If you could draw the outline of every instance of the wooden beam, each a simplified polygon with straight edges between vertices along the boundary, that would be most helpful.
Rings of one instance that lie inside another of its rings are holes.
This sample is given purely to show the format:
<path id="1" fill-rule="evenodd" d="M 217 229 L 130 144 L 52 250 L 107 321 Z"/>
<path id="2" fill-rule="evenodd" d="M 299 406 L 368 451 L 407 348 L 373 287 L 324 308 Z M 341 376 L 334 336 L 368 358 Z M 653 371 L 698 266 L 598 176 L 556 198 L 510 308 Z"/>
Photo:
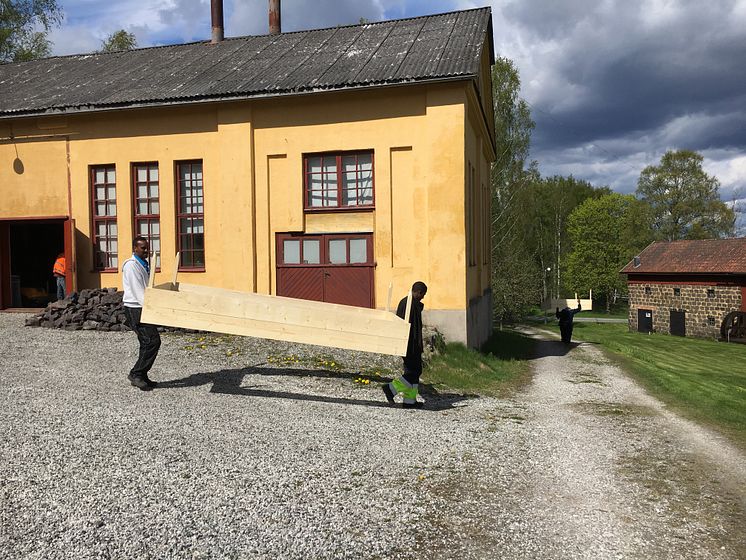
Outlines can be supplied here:
<path id="1" fill-rule="evenodd" d="M 403 356 L 406 352 L 410 325 L 395 315 L 381 310 L 348 306 L 183 284 L 175 285 L 169 283 L 158 287 L 146 288 L 142 319 L 145 323 L 255 337 Z"/>
<path id="2" fill-rule="evenodd" d="M 413 299 L 412 295 L 412 291 L 410 288 L 407 298 L 406 308 L 404 321 L 408 324 L 411 310 L 412 300 Z"/>
<path id="3" fill-rule="evenodd" d="M 177 252 L 176 254 L 174 266 L 173 276 L 173 280 L 172 282 L 173 286 L 177 286 L 177 280 L 179 267 L 180 257 L 180 252 Z"/>
<path id="4" fill-rule="evenodd" d="M 148 283 L 149 287 L 153 288 L 155 284 L 155 272 L 158 254 L 159 253 L 151 253 L 152 258 L 149 259 L 150 263 L 150 275 Z"/>

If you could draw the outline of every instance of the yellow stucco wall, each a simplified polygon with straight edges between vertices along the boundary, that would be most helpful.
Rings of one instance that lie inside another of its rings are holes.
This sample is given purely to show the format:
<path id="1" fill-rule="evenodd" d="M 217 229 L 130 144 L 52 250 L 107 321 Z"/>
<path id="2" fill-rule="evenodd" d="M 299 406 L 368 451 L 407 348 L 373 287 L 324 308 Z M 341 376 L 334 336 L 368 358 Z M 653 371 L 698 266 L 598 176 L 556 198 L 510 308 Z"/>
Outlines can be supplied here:
<path id="1" fill-rule="evenodd" d="M 89 166 L 111 164 L 116 166 L 120 265 L 129 256 L 132 233 L 132 163 L 159 162 L 163 280 L 171 279 L 176 245 L 174 161 L 202 159 L 204 172 L 206 271 L 179 274 L 183 282 L 268 293 L 275 293 L 275 232 L 321 233 L 370 231 L 374 233 L 376 306 L 385 307 L 389 282 L 393 280 L 395 299 L 404 295 L 413 281 L 422 280 L 429 284 L 428 309 L 463 310 L 470 299 L 487 285 L 490 278 L 481 266 L 476 275 L 466 268 L 465 171 L 467 158 L 472 158 L 482 179 L 488 177 L 490 152 L 485 147 L 484 133 L 471 123 L 480 113 L 468 114 L 470 81 L 448 83 L 183 107 L 116 111 L 66 117 L 66 125 L 43 130 L 36 119 L 17 120 L 13 127 L 15 142 L 9 141 L 9 126 L 0 124 L 0 218 L 68 215 L 68 172 L 71 214 L 77 225 L 78 286 L 121 286 L 120 274 L 94 271 L 92 265 Z M 304 215 L 302 161 L 307 152 L 374 150 L 375 211 Z M 25 169 L 22 175 L 13 170 L 16 149 Z M 55 134 L 53 138 L 30 137 Z"/>
<path id="2" fill-rule="evenodd" d="M 0 123 L 0 219 L 45 216 L 68 216 L 67 139 L 63 136 L 54 136 L 49 132 L 39 129 L 35 121 L 11 128 L 8 124 Z M 32 133 L 36 138 L 14 138 L 21 135 L 27 136 Z"/>

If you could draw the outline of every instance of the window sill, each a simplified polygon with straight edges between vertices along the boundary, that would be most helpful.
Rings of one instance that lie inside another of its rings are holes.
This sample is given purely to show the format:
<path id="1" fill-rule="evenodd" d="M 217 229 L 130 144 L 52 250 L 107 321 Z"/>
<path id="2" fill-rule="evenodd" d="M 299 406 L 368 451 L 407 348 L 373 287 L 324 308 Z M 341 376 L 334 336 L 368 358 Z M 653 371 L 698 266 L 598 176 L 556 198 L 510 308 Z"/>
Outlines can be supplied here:
<path id="1" fill-rule="evenodd" d="M 364 212 L 371 212 L 375 210 L 375 206 L 371 205 L 372 206 L 362 206 L 340 207 L 334 207 L 304 208 L 304 212 L 312 214 L 321 213 L 331 213 Z"/>
<path id="2" fill-rule="evenodd" d="M 186 272 L 184 273 L 191 272 L 206 272 L 206 268 L 202 267 L 203 268 L 180 268 L 182 267 L 178 268 L 178 272 Z"/>

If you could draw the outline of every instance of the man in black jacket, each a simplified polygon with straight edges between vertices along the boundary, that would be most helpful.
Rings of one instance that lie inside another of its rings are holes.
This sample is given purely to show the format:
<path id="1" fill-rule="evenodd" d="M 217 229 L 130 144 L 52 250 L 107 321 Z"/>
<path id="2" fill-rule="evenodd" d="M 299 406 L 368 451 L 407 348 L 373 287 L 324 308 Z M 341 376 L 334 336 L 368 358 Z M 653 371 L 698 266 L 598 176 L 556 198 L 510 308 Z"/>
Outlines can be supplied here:
<path id="1" fill-rule="evenodd" d="M 425 305 L 421 302 L 427 291 L 427 286 L 419 280 L 412 285 L 412 301 L 409 319 L 410 325 L 409 337 L 406 355 L 403 359 L 403 376 L 382 387 L 388 401 L 394 404 L 394 397 L 399 393 L 403 394 L 403 408 L 422 408 L 422 403 L 417 401 L 419 379 L 422 372 L 422 354 L 423 350 L 422 327 L 422 311 Z M 407 302 L 407 296 L 399 302 L 396 314 L 401 318 L 405 318 Z"/>
<path id="2" fill-rule="evenodd" d="M 570 309 L 568 306 L 560 310 L 557 306 L 556 311 L 556 316 L 559 321 L 559 325 L 561 334 L 562 342 L 568 344 L 570 343 L 573 329 L 573 319 L 575 314 L 581 311 L 581 307 L 580 300 L 577 301 L 578 305 L 576 309 Z"/>

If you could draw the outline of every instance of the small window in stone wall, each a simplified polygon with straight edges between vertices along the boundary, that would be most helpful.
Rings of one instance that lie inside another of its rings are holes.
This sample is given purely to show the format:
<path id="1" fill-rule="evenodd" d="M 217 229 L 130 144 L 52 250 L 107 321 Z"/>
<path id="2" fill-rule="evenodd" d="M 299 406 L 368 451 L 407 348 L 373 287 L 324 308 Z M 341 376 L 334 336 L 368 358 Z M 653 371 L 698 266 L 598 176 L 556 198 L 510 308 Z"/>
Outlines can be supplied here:
<path id="1" fill-rule="evenodd" d="M 710 326 L 715 326 L 716 323 L 715 318 L 716 317 L 708 316 L 707 319 L 707 324 Z"/>
<path id="2" fill-rule="evenodd" d="M 650 295 L 651 293 L 651 288 L 648 286 L 646 286 L 644 291 L 646 295 Z"/>
<path id="3" fill-rule="evenodd" d="M 675 287 L 674 289 L 673 287 L 673 292 L 674 296 L 680 296 L 681 294 L 681 289 L 677 287 Z"/>
<path id="4" fill-rule="evenodd" d="M 710 298 L 715 298 L 715 289 L 710 288 L 712 289 L 707 289 L 707 297 Z"/>

